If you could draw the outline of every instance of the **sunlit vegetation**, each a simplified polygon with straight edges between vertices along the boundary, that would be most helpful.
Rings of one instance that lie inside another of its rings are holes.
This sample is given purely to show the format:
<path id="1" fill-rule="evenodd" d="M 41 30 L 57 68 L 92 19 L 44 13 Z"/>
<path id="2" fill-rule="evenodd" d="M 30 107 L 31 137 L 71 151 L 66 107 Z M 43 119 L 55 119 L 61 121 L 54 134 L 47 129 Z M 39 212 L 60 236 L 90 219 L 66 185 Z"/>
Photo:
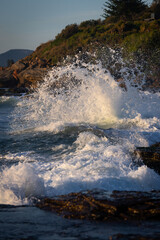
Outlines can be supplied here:
<path id="1" fill-rule="evenodd" d="M 138 51 L 145 52 L 153 49 L 154 48 L 160 50 L 160 19 L 150 19 L 152 11 L 154 6 L 146 7 L 144 11 L 139 14 L 135 14 L 134 19 L 127 20 L 123 18 L 119 18 L 119 20 L 113 16 L 109 16 L 104 20 L 91 20 L 85 21 L 78 25 L 76 24 L 69 25 L 58 34 L 55 39 L 48 42 L 40 45 L 36 50 L 28 59 L 36 59 L 36 57 L 41 58 L 47 61 L 47 63 L 52 65 L 56 64 L 63 59 L 68 55 L 74 55 L 80 51 L 93 50 L 97 46 L 102 44 L 113 47 L 122 47 L 129 53 L 133 53 Z"/>

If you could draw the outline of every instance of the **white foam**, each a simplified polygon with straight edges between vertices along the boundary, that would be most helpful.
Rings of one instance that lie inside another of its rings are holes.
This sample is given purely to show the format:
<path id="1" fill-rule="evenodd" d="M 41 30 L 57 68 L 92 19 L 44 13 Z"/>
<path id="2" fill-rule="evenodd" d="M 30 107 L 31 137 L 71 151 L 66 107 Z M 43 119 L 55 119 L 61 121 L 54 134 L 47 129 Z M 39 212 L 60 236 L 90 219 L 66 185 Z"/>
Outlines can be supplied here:
<path id="1" fill-rule="evenodd" d="M 8 161 L 7 162 L 17 161 L 22 162 L 29 162 L 36 161 L 30 156 L 34 153 L 29 151 L 28 152 L 14 153 L 10 153 L 3 155 L 0 154 L 0 159 L 4 159 Z"/>
<path id="2" fill-rule="evenodd" d="M 50 146 L 53 151 L 59 149 L 63 153 L 60 158 L 53 154 L 48 157 L 50 161 L 46 162 L 44 156 L 39 156 L 39 162 L 36 155 L 36 161 L 30 164 L 32 170 L 36 169 L 36 174 L 32 176 L 35 180 L 40 177 L 44 182 L 46 194 L 50 196 L 89 189 L 98 188 L 104 189 L 109 191 L 116 190 L 128 190 L 147 191 L 160 188 L 160 176 L 156 174 L 153 170 L 145 166 L 137 166 L 133 162 L 133 152 L 137 146 L 148 146 L 159 140 L 160 134 L 160 112 L 158 107 L 160 103 L 160 94 L 156 94 L 140 91 L 136 88 L 132 87 L 130 83 L 126 81 L 127 91 L 119 87 L 118 83 L 114 79 L 100 64 L 83 64 L 83 68 L 73 64 L 53 69 L 45 79 L 45 81 L 31 97 L 22 99 L 15 110 L 15 121 L 13 125 L 13 130 L 18 129 L 22 130 L 31 129 L 30 134 L 35 131 L 47 131 L 52 132 L 52 134 L 64 131 L 67 126 L 71 127 L 76 126 L 91 126 L 91 130 L 100 128 L 104 136 L 100 137 L 89 131 L 81 132 L 74 143 L 70 147 L 70 151 L 66 153 L 63 149 L 65 149 L 65 144 L 60 143 L 60 146 Z M 76 79 L 80 80 L 81 84 L 74 86 L 73 82 L 67 85 L 67 89 L 63 89 L 54 91 L 51 86 L 58 80 L 63 79 Z M 21 199 L 21 194 L 16 194 L 12 186 L 12 180 L 7 180 L 7 175 L 3 175 L 3 182 L 7 181 L 5 186 L 9 194 Z M 25 192 L 24 187 L 17 181 L 17 189 L 21 189 Z M 24 165 L 18 165 L 20 169 L 24 167 L 24 173 L 29 168 Z M 22 170 L 18 171 L 18 180 L 21 179 Z M 14 171 L 15 165 L 13 169 L 4 171 Z M 124 67 L 123 72 L 128 71 Z M 25 193 L 22 198 L 25 199 Z M 15 202 L 14 197 L 11 197 Z"/>
<path id="3" fill-rule="evenodd" d="M 72 192 L 77 192 L 83 190 L 97 188 L 104 189 L 109 191 L 116 190 L 125 190 L 146 191 L 150 191 L 154 189 L 159 189 L 160 185 L 160 176 L 151 169 L 145 166 L 141 166 L 139 167 L 132 163 L 132 159 L 130 154 L 130 150 L 127 145 L 122 145 L 117 144 L 113 146 L 107 138 L 99 138 L 92 133 L 88 132 L 80 133 L 80 134 L 75 143 L 77 146 L 76 154 L 75 152 L 65 156 L 59 161 L 49 163 L 37 166 L 43 177 L 45 183 L 46 189 L 47 194 L 50 196 Z"/>
<path id="4" fill-rule="evenodd" d="M 115 122 L 117 118 L 117 114 L 119 107 L 119 102 L 118 100 L 122 94 L 122 90 L 118 86 L 109 73 L 107 73 L 103 70 L 95 72 L 94 68 L 96 69 L 102 67 L 98 65 L 96 66 L 89 66 L 89 69 L 83 69 L 79 68 L 73 69 L 73 66 L 61 68 L 61 71 L 59 70 L 51 72 L 49 78 L 45 82 L 38 90 L 38 92 L 34 94 L 34 98 L 24 99 L 23 106 L 19 106 L 19 112 L 22 111 L 26 113 L 20 116 L 26 127 L 28 123 L 30 128 L 34 126 L 39 130 L 47 130 L 56 131 L 56 127 L 59 131 L 63 125 L 67 125 L 79 123 L 88 123 L 92 124 L 101 123 L 99 124 L 106 123 L 111 124 Z M 54 96 L 50 87 L 55 81 L 54 74 L 60 74 L 59 79 L 67 70 L 69 77 L 73 76 L 77 79 L 84 81 L 78 88 L 69 89 L 69 93 L 64 93 Z M 90 69 L 92 69 L 93 73 L 90 73 Z"/>
<path id="5" fill-rule="evenodd" d="M 18 165 L 14 165 L 9 168 L 5 168 L 0 175 L 0 204 L 7 204 L 18 205 L 27 204 L 29 203 L 31 198 L 35 197 L 39 197 L 44 195 L 45 191 L 43 180 L 37 174 L 31 164 L 25 163 L 19 163 Z"/>

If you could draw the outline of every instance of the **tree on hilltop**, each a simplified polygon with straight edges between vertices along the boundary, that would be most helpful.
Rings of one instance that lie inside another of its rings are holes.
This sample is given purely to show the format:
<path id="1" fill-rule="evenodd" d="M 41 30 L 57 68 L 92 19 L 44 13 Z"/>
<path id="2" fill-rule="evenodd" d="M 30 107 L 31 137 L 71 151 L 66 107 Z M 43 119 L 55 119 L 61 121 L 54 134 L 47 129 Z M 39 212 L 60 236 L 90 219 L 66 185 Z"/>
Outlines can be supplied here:
<path id="1" fill-rule="evenodd" d="M 153 0 L 151 7 L 151 9 L 154 13 L 155 15 L 155 19 L 160 19 L 160 0 Z"/>
<path id="2" fill-rule="evenodd" d="M 104 12 L 103 17 L 106 18 L 112 16 L 118 19 L 120 18 L 128 20 L 131 19 L 133 19 L 134 15 L 139 13 L 146 9 L 147 5 L 141 0 L 108 0 L 104 5 Z"/>

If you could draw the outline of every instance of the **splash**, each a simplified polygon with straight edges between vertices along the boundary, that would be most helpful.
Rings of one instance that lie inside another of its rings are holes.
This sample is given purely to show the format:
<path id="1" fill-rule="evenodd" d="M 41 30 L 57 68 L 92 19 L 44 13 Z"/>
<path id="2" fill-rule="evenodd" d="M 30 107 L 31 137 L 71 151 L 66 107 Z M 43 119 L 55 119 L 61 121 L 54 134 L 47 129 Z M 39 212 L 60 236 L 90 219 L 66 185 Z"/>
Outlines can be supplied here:
<path id="1" fill-rule="evenodd" d="M 29 128 L 37 128 L 37 130 L 60 131 L 66 126 L 69 126 L 79 124 L 86 124 L 97 125 L 105 128 L 134 125 L 141 127 L 148 127 L 156 122 L 159 129 L 160 124 L 159 120 L 160 114 L 159 110 L 157 106 L 159 103 L 159 93 L 155 94 L 138 90 L 138 88 L 133 87 L 131 83 L 133 81 L 128 81 L 127 67 L 123 67 L 120 72 L 124 74 L 124 84 L 125 88 L 121 88 L 119 83 L 112 77 L 109 71 L 102 67 L 102 63 L 98 62 L 94 64 L 81 62 L 78 58 L 77 60 L 73 63 L 59 67 L 53 68 L 44 79 L 44 83 L 40 85 L 36 92 L 31 97 L 28 102 L 25 98 L 19 105 L 18 112 L 15 113 L 19 115 L 22 126 Z"/>
<path id="2" fill-rule="evenodd" d="M 43 82 L 34 93 L 29 96 L 17 100 L 15 109 L 12 116 L 15 120 L 12 123 L 12 134 L 18 142 L 17 149 L 22 151 L 15 154 L 15 149 L 11 155 L 8 152 L 3 155 L 3 159 L 9 159 L 16 162 L 21 160 L 21 164 L 4 170 L 1 178 L 3 183 L 2 189 L 3 195 L 8 200 L 8 193 L 13 202 L 19 201 L 23 202 L 28 201 L 29 196 L 43 195 L 50 196 L 90 189 L 97 188 L 103 189 L 107 191 L 119 190 L 138 191 L 145 191 L 158 190 L 160 186 L 160 177 L 154 170 L 144 166 L 142 160 L 137 158 L 133 153 L 136 147 L 146 147 L 159 141 L 160 137 L 160 112 L 158 107 L 160 103 L 160 94 L 143 91 L 140 87 L 135 87 L 134 82 L 135 75 L 133 71 L 122 64 L 120 71 L 123 78 L 123 86 L 104 65 L 101 61 L 92 63 L 83 61 L 77 58 L 74 61 L 52 69 L 45 78 Z M 35 188 L 25 194 L 26 189 L 31 189 L 25 185 L 27 177 L 35 182 L 35 186 L 39 185 L 40 189 Z M 18 173 L 13 178 L 19 179 L 12 183 L 7 174 L 14 172 Z M 21 183 L 21 177 L 24 169 L 24 174 Z M 23 139 L 22 147 L 19 139 Z M 25 172 L 29 172 L 26 177 Z M 15 143 L 14 141 L 13 146 L 15 148 Z M 140 74 L 139 78 L 144 74 Z M 29 161 L 29 165 L 25 164 Z"/>
<path id="3" fill-rule="evenodd" d="M 131 149 L 131 140 L 129 146 L 126 142 L 122 144 L 118 143 L 114 143 L 105 137 L 98 137 L 94 134 L 90 132 L 81 132 L 78 136 L 74 144 L 76 145 L 76 151 L 72 152 L 68 155 L 62 156 L 60 160 L 44 164 L 40 166 L 37 166 L 43 174 L 43 178 L 46 186 L 46 191 L 49 196 L 64 194 L 71 192 L 76 192 L 84 190 L 95 189 L 95 188 L 109 191 L 118 190 L 122 191 L 123 190 L 145 191 L 158 190 L 160 185 L 160 177 L 152 170 L 143 165 L 141 166 L 135 165 L 132 160 Z"/>
<path id="4" fill-rule="evenodd" d="M 33 198 L 39 197 L 44 195 L 45 191 L 43 180 L 38 176 L 32 166 L 26 163 L 19 163 L 18 165 L 10 167 L 11 168 L 5 168 L 0 175 L 0 203 L 3 204 L 21 205 L 25 205 L 31 203 Z"/>

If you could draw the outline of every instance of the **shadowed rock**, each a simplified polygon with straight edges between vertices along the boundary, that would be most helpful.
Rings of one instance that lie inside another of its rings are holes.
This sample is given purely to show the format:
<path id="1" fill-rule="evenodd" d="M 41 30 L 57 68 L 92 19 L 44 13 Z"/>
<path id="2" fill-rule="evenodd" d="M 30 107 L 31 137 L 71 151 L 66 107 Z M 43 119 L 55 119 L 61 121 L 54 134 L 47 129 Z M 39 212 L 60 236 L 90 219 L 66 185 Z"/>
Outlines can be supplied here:
<path id="1" fill-rule="evenodd" d="M 160 174 L 160 143 L 155 143 L 157 144 L 152 145 L 149 147 L 138 147 L 135 152 L 139 157 L 143 160 L 144 164 L 153 169 L 158 173 Z"/>
<path id="2" fill-rule="evenodd" d="M 15 72 L 11 69 L 3 69 L 5 70 L 1 70 L 0 73 L 0 88 L 13 88 L 17 86 L 18 84 L 18 80 L 13 76 L 13 72 Z"/>
<path id="3" fill-rule="evenodd" d="M 101 191 L 95 191 L 91 192 L 89 191 L 86 193 L 73 193 L 66 195 L 60 196 L 57 198 L 49 199 L 51 198 L 46 198 L 37 203 L 37 207 L 57 213 L 65 217 L 65 218 L 82 219 L 96 220 L 105 221 L 112 221 L 143 220 L 160 220 L 160 191 L 146 192 L 140 192 L 114 191 L 110 196 L 107 192 Z"/>

